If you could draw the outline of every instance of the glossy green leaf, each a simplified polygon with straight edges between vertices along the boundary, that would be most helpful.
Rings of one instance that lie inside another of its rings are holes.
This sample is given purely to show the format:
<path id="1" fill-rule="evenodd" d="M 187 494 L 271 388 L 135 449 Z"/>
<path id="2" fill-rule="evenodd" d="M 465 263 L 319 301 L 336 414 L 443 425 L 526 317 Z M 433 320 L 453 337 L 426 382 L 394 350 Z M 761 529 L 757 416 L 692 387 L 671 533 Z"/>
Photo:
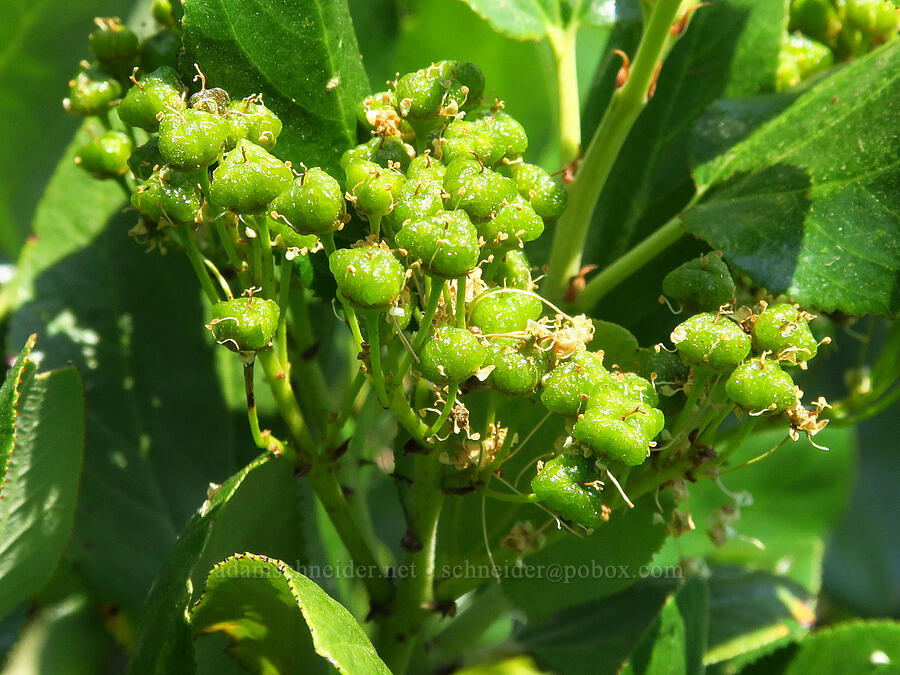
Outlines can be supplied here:
<path id="1" fill-rule="evenodd" d="M 132 4 L 131 0 L 82 0 L 68 3 L 49 0 L 7 0 L 3 5 L 3 20 L 0 24 L 0 114 L 0 128 L 6 130 L 0 149 L 0 250 L 13 258 L 28 236 L 35 207 L 60 158 L 61 153 L 79 124 L 79 119 L 63 111 L 62 100 L 66 93 L 66 82 L 76 73 L 78 61 L 89 56 L 87 38 L 94 16 L 125 16 Z"/>
<path id="2" fill-rule="evenodd" d="M 263 92 L 267 106 L 279 115 L 285 127 L 273 152 L 281 158 L 310 166 L 320 165 L 331 171 L 338 169 L 340 156 L 345 149 L 356 144 L 356 104 L 369 93 L 368 81 L 360 59 L 356 40 L 345 0 L 185 0 L 183 25 L 185 52 L 181 65 L 192 71 L 192 63 L 198 63 L 213 86 L 223 87 L 235 98 Z"/>
<path id="3" fill-rule="evenodd" d="M 27 368 L 30 363 L 29 358 L 35 346 L 37 337 L 33 334 L 27 338 L 23 347 L 7 372 L 0 390 L 0 476 L 4 477 L 9 470 L 16 439 L 15 434 L 18 415 L 18 407 L 22 392 L 22 382 Z M 0 492 L 4 484 L 0 481 Z"/>
<path id="4" fill-rule="evenodd" d="M 858 675 L 894 672 L 900 660 L 900 624 L 888 621 L 871 621 L 842 624 L 814 633 L 804 640 L 784 675 L 805 675 L 809 673 L 832 674 L 854 673 Z"/>
<path id="5" fill-rule="evenodd" d="M 129 671 L 133 675 L 167 672 L 176 672 L 195 660 L 194 640 L 185 614 L 193 602 L 198 599 L 207 575 L 215 564 L 235 552 L 249 547 L 292 560 L 301 560 L 303 556 L 302 521 L 292 467 L 286 460 L 275 460 L 265 454 L 244 468 L 221 485 L 211 488 L 209 497 L 180 534 L 178 540 L 160 571 L 148 597 Z"/>
<path id="6" fill-rule="evenodd" d="M 658 511 L 652 495 L 637 502 L 634 509 L 625 509 L 614 512 L 608 523 L 583 538 L 568 536 L 528 557 L 528 564 L 545 571 L 534 578 L 504 578 L 502 586 L 508 599 L 532 620 L 545 617 L 570 606 L 604 597 L 636 583 L 641 577 L 641 567 L 649 561 L 662 545 L 665 538 L 665 525 L 657 520 Z"/>
<path id="7" fill-rule="evenodd" d="M 530 623 L 515 635 L 515 643 L 536 657 L 541 665 L 569 675 L 601 675 L 616 673 L 641 642 L 647 631 L 654 625 L 663 609 L 675 596 L 676 581 L 647 579 L 621 592 L 602 599 L 583 603 L 558 613 L 542 621 Z"/>
<path id="8" fill-rule="evenodd" d="M 309 672 L 303 646 L 310 643 L 315 652 L 342 673 L 390 674 L 365 633 L 350 613 L 312 581 L 279 560 L 248 553 L 233 556 L 215 566 L 208 576 L 205 589 L 199 603 L 191 610 L 190 621 L 196 635 L 223 631 L 234 642 L 228 651 L 245 666 L 257 672 L 275 672 L 284 674 Z"/>
<path id="9" fill-rule="evenodd" d="M 685 214 L 685 228 L 724 252 L 731 265 L 774 293 L 786 293 L 804 306 L 853 314 L 895 314 L 900 308 L 900 225 L 895 214 L 900 210 L 898 154 L 900 139 L 895 132 L 894 103 L 900 95 L 900 44 L 895 41 L 852 63 L 800 96 L 792 106 L 721 156 L 695 168 L 695 177 L 702 200 Z"/>
<path id="10" fill-rule="evenodd" d="M 76 369 L 71 367 L 36 375 L 34 363 L 26 360 L 34 345 L 33 337 L 28 342 L 0 395 L 3 400 L 3 427 L 0 431 L 0 439 L 8 446 L 6 472 L 0 483 L 0 616 L 4 616 L 14 607 L 39 590 L 49 580 L 63 553 L 72 529 L 83 454 L 84 436 L 84 397 L 81 380 Z M 10 381 L 14 390 L 11 399 L 7 397 L 7 385 Z"/>
<path id="11" fill-rule="evenodd" d="M 613 0 L 525 0 L 463 0 L 476 13 L 491 25 L 494 30 L 509 37 L 521 40 L 538 40 L 544 38 L 550 31 L 575 24 L 597 26 L 607 26 L 618 20 L 640 18 L 640 10 L 636 2 L 625 2 Z"/>
<path id="12" fill-rule="evenodd" d="M 763 572 L 746 572 L 738 568 L 718 568 L 709 580 L 709 605 L 710 609 L 708 647 L 704 660 L 707 665 L 729 661 L 737 668 L 783 645 L 800 639 L 814 623 L 815 615 L 811 608 L 814 599 L 799 586 L 788 580 Z"/>
<path id="13" fill-rule="evenodd" d="M 673 673 L 683 673 L 687 675 L 695 675 L 704 673 L 703 657 L 706 651 L 709 616 L 709 599 L 706 581 L 698 577 L 689 577 L 677 593 L 668 597 L 658 617 L 645 633 L 622 671 L 623 675 L 661 675 Z"/>
<path id="14" fill-rule="evenodd" d="M 210 481 L 224 481 L 235 465 L 231 426 L 215 379 L 212 354 L 195 278 L 185 257 L 172 250 L 165 256 L 149 254 L 126 234 L 135 221 L 133 213 L 124 213 L 103 224 L 107 228 L 80 249 L 69 233 L 78 224 L 68 219 L 48 223 L 40 238 L 50 250 L 58 238 L 64 255 L 33 280 L 33 299 L 18 309 L 11 322 L 11 340 L 18 341 L 35 332 L 40 333 L 44 366 L 55 367 L 70 363 L 78 365 L 85 383 L 87 418 L 84 467 L 75 526 L 68 553 L 101 599 L 128 610 L 137 610 L 177 534 L 201 500 Z M 93 213 L 84 224 L 86 231 L 98 227 Z M 240 442 L 251 445 L 243 434 Z"/>

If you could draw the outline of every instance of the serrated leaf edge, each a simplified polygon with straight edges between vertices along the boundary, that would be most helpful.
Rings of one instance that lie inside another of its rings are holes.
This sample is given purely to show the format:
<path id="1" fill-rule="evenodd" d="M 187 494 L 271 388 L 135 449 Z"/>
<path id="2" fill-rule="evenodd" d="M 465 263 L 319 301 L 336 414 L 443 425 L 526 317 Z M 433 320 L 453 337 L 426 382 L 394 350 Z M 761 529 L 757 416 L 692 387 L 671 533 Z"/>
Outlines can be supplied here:
<path id="1" fill-rule="evenodd" d="M 21 386 L 26 368 L 31 363 L 30 356 L 36 344 L 37 334 L 33 333 L 29 337 L 18 358 L 18 368 L 15 372 L 15 383 L 13 389 L 13 398 L 12 402 L 13 412 L 13 440 L 8 454 L 5 471 L 0 484 L 0 500 L 5 499 L 4 490 L 9 481 L 9 474 L 14 464 L 14 455 L 18 445 L 19 436 L 18 432 L 19 404 L 22 394 Z"/>

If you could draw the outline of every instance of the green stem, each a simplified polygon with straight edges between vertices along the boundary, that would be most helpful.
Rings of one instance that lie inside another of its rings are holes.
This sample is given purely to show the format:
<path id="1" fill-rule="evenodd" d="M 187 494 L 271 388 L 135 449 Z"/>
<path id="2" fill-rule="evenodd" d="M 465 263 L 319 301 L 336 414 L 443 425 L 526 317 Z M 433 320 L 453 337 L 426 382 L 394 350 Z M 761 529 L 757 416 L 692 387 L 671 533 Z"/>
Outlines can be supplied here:
<path id="1" fill-rule="evenodd" d="M 511 503 L 535 503 L 540 501 L 536 494 L 532 493 L 528 494 L 522 494 L 502 492 L 487 488 L 482 491 L 488 498 Z"/>
<path id="2" fill-rule="evenodd" d="M 249 249 L 249 253 L 250 275 L 253 283 L 263 288 L 263 275 L 262 252 L 259 232 L 257 231 L 255 236 L 247 236 L 247 245 Z"/>
<path id="3" fill-rule="evenodd" d="M 566 166 L 578 157 L 581 144 L 581 129 L 580 106 L 576 61 L 576 43 L 578 22 L 574 21 L 564 29 L 553 26 L 548 27 L 548 40 L 553 54 L 556 71 L 559 142 L 560 146 L 560 166 Z"/>
<path id="4" fill-rule="evenodd" d="M 669 221 L 601 271 L 592 277 L 574 301 L 575 308 L 581 311 L 589 311 L 610 291 L 658 255 L 678 241 L 685 234 L 680 215 Z"/>
<path id="5" fill-rule="evenodd" d="M 429 429 L 425 438 L 431 438 L 438 433 L 449 417 L 456 400 L 459 389 L 459 383 L 451 383 L 448 388 L 448 395 L 440 416 Z"/>
<path id="6" fill-rule="evenodd" d="M 292 390 L 290 383 L 283 370 L 273 350 L 269 349 L 258 353 L 257 358 L 263 368 L 268 385 L 272 393 L 281 416 L 287 426 L 289 435 L 293 446 L 298 455 L 298 460 L 306 462 L 317 455 L 317 448 Z"/>
<path id="7" fill-rule="evenodd" d="M 379 322 L 380 312 L 371 311 L 366 313 L 367 328 L 370 359 L 372 371 L 371 375 L 374 383 L 375 390 L 379 403 L 385 408 L 389 408 L 389 400 L 385 389 L 384 374 L 382 369 L 381 356 L 381 350 L 379 330 Z"/>
<path id="8" fill-rule="evenodd" d="M 310 484 L 326 511 L 342 542 L 351 556 L 355 566 L 362 566 L 366 572 L 361 575 L 372 605 L 384 605 L 389 601 L 393 593 L 391 585 L 384 577 L 382 568 L 365 538 L 357 526 L 355 517 L 347 500 L 339 481 L 334 473 L 334 465 L 330 463 L 317 462 L 309 475 Z"/>
<path id="9" fill-rule="evenodd" d="M 431 289 L 429 295 L 421 320 L 419 330 L 416 335 L 413 344 L 413 348 L 416 353 L 420 350 L 428 336 L 430 331 L 432 321 L 439 303 L 446 281 L 435 277 L 432 281 Z"/>
<path id="10" fill-rule="evenodd" d="M 614 93 L 607 109 L 585 153 L 584 158 L 569 192 L 569 202 L 555 229 L 548 276 L 544 286 L 551 300 L 557 301 L 563 298 L 568 289 L 569 280 L 579 274 L 582 266 L 582 255 L 593 213 L 608 177 L 631 128 L 648 101 L 649 91 L 660 63 L 674 39 L 669 32 L 681 4 L 681 0 L 658 0 L 647 19 L 638 49 L 624 85 Z"/>
<path id="11" fill-rule="evenodd" d="M 410 435 L 423 447 L 428 448 L 432 445 L 429 439 L 429 428 L 410 406 L 401 386 L 394 386 L 392 393 L 390 410 Z"/>
<path id="12" fill-rule="evenodd" d="M 191 264 L 203 290 L 211 304 L 217 303 L 220 299 L 209 275 L 198 248 L 190 231 L 179 227 L 174 227 L 169 231 L 182 246 Z"/>
<path id="13" fill-rule="evenodd" d="M 210 190 L 209 170 L 208 167 L 204 167 L 190 173 L 190 175 L 194 177 L 200 185 L 204 195 L 209 196 Z"/>
<path id="14" fill-rule="evenodd" d="M 678 436 L 684 429 L 693 416 L 694 409 L 709 380 L 713 377 L 713 372 L 706 369 L 699 368 L 695 368 L 693 381 L 684 406 L 675 423 L 672 429 L 672 437 Z"/>
<path id="15" fill-rule="evenodd" d="M 456 323 L 458 328 L 466 329 L 466 281 L 465 277 L 461 277 L 456 280 L 457 287 L 456 296 Z"/>
<path id="16" fill-rule="evenodd" d="M 262 285 L 266 297 L 272 299 L 276 297 L 275 284 L 275 266 L 270 233 L 267 220 L 265 216 L 261 216 L 256 218 L 262 255 Z"/>
<path id="17" fill-rule="evenodd" d="M 290 291 L 293 263 L 285 259 L 281 263 L 279 279 L 279 299 L 278 301 L 280 310 L 279 323 L 276 335 L 276 340 L 280 358 L 288 377 L 290 377 L 290 361 L 287 346 L 287 328 L 286 324 L 288 312 L 290 308 Z"/>
<path id="18" fill-rule="evenodd" d="M 357 371 L 355 376 L 347 393 L 343 407 L 338 416 L 333 422 L 329 424 L 326 436 L 325 446 L 329 449 L 333 447 L 337 436 L 341 431 L 352 413 L 356 399 L 366 380 L 365 375 L 362 371 Z"/>
<path id="19" fill-rule="evenodd" d="M 259 426 L 257 407 L 255 403 L 254 384 L 254 361 L 244 364 L 244 372 L 245 392 L 247 404 L 248 419 L 251 430 L 251 434 L 255 444 L 261 449 L 279 454 L 284 450 L 283 444 L 270 434 L 269 441 L 265 440 Z"/>
<path id="20" fill-rule="evenodd" d="M 371 214 L 368 216 L 370 228 L 370 233 L 374 235 L 378 239 L 380 236 L 380 226 L 382 218 L 382 214 Z"/>
<path id="21" fill-rule="evenodd" d="M 404 561 L 410 573 L 398 589 L 390 617 L 385 623 L 379 641 L 379 652 L 393 673 L 406 673 L 423 624 L 433 606 L 437 528 L 444 497 L 441 487 L 442 468 L 435 451 L 430 454 L 416 457 L 408 524 L 407 540 L 411 543 Z"/>
<path id="22" fill-rule="evenodd" d="M 221 218 L 215 218 L 214 223 L 217 233 L 225 251 L 230 264 L 238 274 L 242 284 L 247 285 L 244 276 L 245 275 L 244 264 L 237 252 L 232 238 L 226 227 L 224 220 Z"/>

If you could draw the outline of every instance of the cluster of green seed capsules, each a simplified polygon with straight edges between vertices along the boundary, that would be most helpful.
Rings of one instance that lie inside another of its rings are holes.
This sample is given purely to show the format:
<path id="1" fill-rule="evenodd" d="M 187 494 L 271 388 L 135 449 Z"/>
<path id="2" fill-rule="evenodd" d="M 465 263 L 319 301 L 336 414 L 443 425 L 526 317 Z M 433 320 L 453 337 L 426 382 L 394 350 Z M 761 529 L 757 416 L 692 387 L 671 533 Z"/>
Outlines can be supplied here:
<path id="1" fill-rule="evenodd" d="M 809 77 L 825 71 L 835 63 L 863 55 L 879 45 L 896 38 L 900 27 L 900 10 L 894 0 L 792 0 L 790 7 L 790 19 L 788 30 L 783 39 L 776 78 L 776 85 L 779 90 L 789 89 Z"/>

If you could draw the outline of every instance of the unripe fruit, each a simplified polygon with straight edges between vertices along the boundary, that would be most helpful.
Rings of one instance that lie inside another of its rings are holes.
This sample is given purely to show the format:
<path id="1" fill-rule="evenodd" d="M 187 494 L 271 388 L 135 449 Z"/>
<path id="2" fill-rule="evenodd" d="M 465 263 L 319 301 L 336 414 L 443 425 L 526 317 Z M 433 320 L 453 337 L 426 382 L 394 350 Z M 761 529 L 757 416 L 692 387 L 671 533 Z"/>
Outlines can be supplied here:
<path id="1" fill-rule="evenodd" d="M 480 220 L 475 223 L 479 233 L 488 243 L 498 248 L 510 248 L 521 247 L 523 243 L 537 239 L 544 232 L 544 223 L 527 201 L 517 195 L 512 201 L 501 206 L 497 213 L 485 220 Z"/>
<path id="2" fill-rule="evenodd" d="M 213 305 L 210 311 L 211 320 L 207 326 L 217 343 L 237 352 L 253 352 L 265 349 L 269 346 L 277 330 L 280 312 L 278 304 L 274 301 L 261 298 L 238 298 L 233 300 L 219 302 Z"/>
<path id="3" fill-rule="evenodd" d="M 578 419 L 573 430 L 573 437 L 591 447 L 600 455 L 608 459 L 622 462 L 628 466 L 636 466 L 644 462 L 649 454 L 649 443 L 663 430 L 665 419 L 661 411 L 637 400 L 622 397 L 615 395 L 601 398 Z"/>
<path id="4" fill-rule="evenodd" d="M 230 95 L 224 89 L 216 87 L 217 88 L 204 89 L 192 95 L 189 100 L 189 106 L 190 108 L 218 115 L 223 115 L 228 111 L 231 101 Z"/>
<path id="5" fill-rule="evenodd" d="M 531 265 L 525 253 L 520 249 L 505 250 L 497 249 L 490 254 L 491 260 L 482 267 L 482 278 L 487 282 L 499 286 L 524 290 L 532 290 Z"/>
<path id="6" fill-rule="evenodd" d="M 524 331 L 530 321 L 536 321 L 543 312 L 543 303 L 540 298 L 533 294 L 513 291 L 501 291 L 493 289 L 473 299 L 469 324 L 478 328 L 486 335 L 515 333 Z"/>
<path id="7" fill-rule="evenodd" d="M 158 131 L 159 125 L 158 114 L 185 109 L 184 95 L 185 89 L 174 69 L 166 65 L 144 76 L 129 90 L 117 109 L 120 118 L 125 124 L 142 128 L 150 132 Z"/>
<path id="8" fill-rule="evenodd" d="M 528 147 L 528 140 L 526 132 L 523 126 L 509 114 L 499 109 L 494 111 L 486 111 L 477 116 L 483 123 L 490 127 L 503 143 L 504 148 L 503 155 L 509 159 L 516 159 L 522 156 Z"/>
<path id="9" fill-rule="evenodd" d="M 608 510 L 602 504 L 601 474 L 596 467 L 594 459 L 584 457 L 580 452 L 565 452 L 545 462 L 539 473 L 532 479 L 531 487 L 538 499 L 543 505 L 563 518 L 587 528 L 597 528 L 609 519 Z"/>
<path id="10" fill-rule="evenodd" d="M 466 329 L 449 326 L 442 326 L 435 329 L 428 337 L 420 353 L 420 360 L 416 367 L 422 375 L 431 382 L 442 384 L 463 382 L 471 377 L 481 368 L 486 356 L 486 350 L 476 336 Z"/>
<path id="11" fill-rule="evenodd" d="M 477 265 L 480 251 L 477 231 L 464 211 L 441 211 L 422 220 L 413 220 L 403 225 L 395 237 L 397 246 L 407 251 L 411 257 L 419 259 L 428 273 L 447 278 L 457 278 L 465 275 Z"/>
<path id="12" fill-rule="evenodd" d="M 329 266 L 342 296 L 355 305 L 365 309 L 384 309 L 398 298 L 405 282 L 405 270 L 389 250 L 376 246 L 361 247 L 337 250 L 329 257 Z"/>
<path id="13" fill-rule="evenodd" d="M 441 161 L 446 164 L 457 158 L 475 159 L 490 167 L 503 157 L 506 147 L 503 141 L 490 126 L 478 121 L 454 120 L 447 125 L 440 143 Z"/>
<path id="14" fill-rule="evenodd" d="M 545 220 L 550 221 L 557 219 L 563 212 L 567 204 L 567 192 L 564 186 L 553 178 L 542 168 L 532 164 L 523 163 L 514 167 L 514 175 L 516 186 L 520 195 L 530 202 L 536 213 Z"/>
<path id="15" fill-rule="evenodd" d="M 587 402 L 603 387 L 609 384 L 611 375 L 603 366 L 601 361 L 594 353 L 582 351 L 559 363 L 543 378 L 541 400 L 547 410 L 566 416 L 575 416 L 586 407 Z"/>
<path id="16" fill-rule="evenodd" d="M 143 181 L 148 179 L 157 167 L 164 165 L 165 161 L 159 151 L 158 142 L 158 136 L 152 136 L 146 143 L 134 149 L 131 154 L 128 160 L 128 166 L 136 178 Z"/>
<path id="17" fill-rule="evenodd" d="M 282 130 L 282 123 L 277 115 L 263 104 L 259 97 L 251 97 L 238 101 L 232 101 L 224 114 L 228 124 L 228 130 L 227 147 L 233 147 L 239 140 L 244 139 L 268 149 L 274 147 Z"/>
<path id="18" fill-rule="evenodd" d="M 752 412 L 770 411 L 779 412 L 793 406 L 796 400 L 795 386 L 790 376 L 774 360 L 753 358 L 739 365 L 731 374 L 726 382 L 726 394 L 738 405 Z"/>
<path id="19" fill-rule="evenodd" d="M 215 162 L 223 148 L 227 135 L 227 125 L 223 117 L 199 110 L 188 109 L 163 116 L 159 128 L 159 148 L 162 155 L 170 166 L 185 170 L 204 168 Z"/>
<path id="20" fill-rule="evenodd" d="M 809 360 L 817 354 L 818 344 L 808 326 L 808 320 L 813 316 L 786 302 L 768 306 L 758 317 L 753 327 L 753 336 L 759 349 L 773 353 L 778 359 L 793 363 L 797 363 Z"/>
<path id="21" fill-rule="evenodd" d="M 230 210 L 235 213 L 255 214 L 263 212 L 268 204 L 291 185 L 293 175 L 289 167 L 259 146 L 242 139 L 235 148 L 227 153 L 214 171 L 209 194 L 210 203 L 217 207 Z"/>
<path id="22" fill-rule="evenodd" d="M 547 355 L 537 349 L 529 348 L 520 340 L 513 338 L 495 338 L 487 342 L 487 355 L 484 362 L 484 367 L 493 367 L 486 381 L 488 385 L 507 395 L 520 396 L 534 392 L 547 368 Z"/>
<path id="23" fill-rule="evenodd" d="M 450 198 L 446 200 L 451 208 L 463 208 L 473 220 L 483 220 L 498 212 L 503 204 L 513 201 L 516 195 L 515 182 L 483 166 L 475 160 L 459 158 L 449 163 L 444 179 L 444 187 Z"/>
<path id="24" fill-rule="evenodd" d="M 738 325 L 725 316 L 709 313 L 701 313 L 691 317 L 674 329 L 670 337 L 685 362 L 698 367 L 705 367 L 718 372 L 730 370 L 746 358 L 751 349 L 751 339 Z"/>
<path id="25" fill-rule="evenodd" d="M 88 142 L 77 151 L 74 161 L 83 169 L 98 178 L 112 178 L 123 175 L 128 169 L 128 159 L 132 152 L 132 144 L 127 135 L 118 131 L 107 131 L 100 136 Z"/>
<path id="26" fill-rule="evenodd" d="M 68 113 L 86 116 L 104 114 L 111 108 L 122 93 L 121 85 L 114 79 L 90 68 L 82 68 L 73 80 L 69 81 L 69 96 L 63 100 L 63 106 Z"/>
<path id="27" fill-rule="evenodd" d="M 390 212 L 400 195 L 406 181 L 405 176 L 398 170 L 383 167 L 373 162 L 364 160 L 358 160 L 349 163 L 345 169 L 348 180 L 348 184 L 357 212 L 369 216 L 383 216 Z"/>
<path id="28" fill-rule="evenodd" d="M 283 192 L 270 203 L 269 210 L 275 212 L 285 219 L 295 231 L 301 234 L 322 234 L 334 231 L 341 226 L 345 212 L 345 203 L 340 184 L 330 175 L 321 168 L 313 167 L 295 179 L 289 189 Z"/>
<path id="29" fill-rule="evenodd" d="M 202 203 L 202 192 L 196 181 L 183 172 L 164 166 L 154 173 L 132 194 L 131 203 L 140 212 L 154 222 L 188 223 L 197 219 Z"/>
<path id="30" fill-rule="evenodd" d="M 140 59 L 142 67 L 149 72 L 165 66 L 176 67 L 179 53 L 182 47 L 181 39 L 178 33 L 171 29 L 164 29 L 142 42 Z"/>
<path id="31" fill-rule="evenodd" d="M 124 67 L 133 66 L 137 60 L 139 51 L 139 38 L 132 30 L 122 24 L 118 18 L 100 19 L 96 20 L 99 28 L 89 35 L 89 46 L 96 59 L 107 68 L 117 71 Z"/>
<path id="32" fill-rule="evenodd" d="M 684 310 L 692 314 L 702 311 L 715 311 L 734 296 L 734 283 L 729 271 L 721 257 L 714 252 L 684 263 L 672 271 L 664 278 L 662 286 L 664 294 L 679 303 Z"/>

